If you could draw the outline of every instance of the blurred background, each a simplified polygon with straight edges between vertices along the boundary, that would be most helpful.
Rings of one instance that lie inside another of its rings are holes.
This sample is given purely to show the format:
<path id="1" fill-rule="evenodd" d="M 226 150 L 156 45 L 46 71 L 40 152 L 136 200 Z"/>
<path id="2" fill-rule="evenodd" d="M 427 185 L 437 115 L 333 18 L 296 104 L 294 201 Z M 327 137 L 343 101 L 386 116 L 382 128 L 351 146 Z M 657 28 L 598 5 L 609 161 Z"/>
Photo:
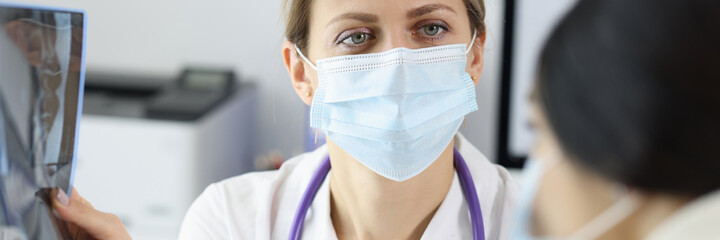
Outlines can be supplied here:
<path id="1" fill-rule="evenodd" d="M 284 160 L 314 148 L 314 130 L 308 128 L 307 108 L 294 93 L 281 58 L 281 45 L 284 41 L 283 30 L 282 1 L 216 0 L 195 1 L 185 0 L 135 0 L 113 1 L 81 0 L 17 0 L 13 2 L 85 9 L 88 16 L 85 100 L 81 125 L 75 186 L 97 209 L 118 214 L 136 239 L 175 239 L 186 209 L 207 184 L 250 171 L 274 169 Z M 461 132 L 492 161 L 510 167 L 520 167 L 532 142 L 532 134 L 526 128 L 524 102 L 531 83 L 537 52 L 552 25 L 574 0 L 533 1 L 529 0 L 486 0 L 488 30 L 484 71 L 477 88 L 479 110 L 469 115 Z"/>

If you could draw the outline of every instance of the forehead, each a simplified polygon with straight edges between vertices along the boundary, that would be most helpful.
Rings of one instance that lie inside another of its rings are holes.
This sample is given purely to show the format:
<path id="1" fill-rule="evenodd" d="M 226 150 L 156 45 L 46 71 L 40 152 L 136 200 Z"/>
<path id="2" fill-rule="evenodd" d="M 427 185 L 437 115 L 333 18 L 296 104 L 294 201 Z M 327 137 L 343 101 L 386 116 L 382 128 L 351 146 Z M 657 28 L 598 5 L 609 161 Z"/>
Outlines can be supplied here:
<path id="1" fill-rule="evenodd" d="M 408 11 L 427 5 L 441 5 L 446 6 L 458 13 L 464 15 L 466 10 L 464 0 L 313 0 L 311 18 L 313 22 L 328 22 L 336 16 L 350 12 L 374 14 L 381 20 L 388 19 L 406 18 Z"/>

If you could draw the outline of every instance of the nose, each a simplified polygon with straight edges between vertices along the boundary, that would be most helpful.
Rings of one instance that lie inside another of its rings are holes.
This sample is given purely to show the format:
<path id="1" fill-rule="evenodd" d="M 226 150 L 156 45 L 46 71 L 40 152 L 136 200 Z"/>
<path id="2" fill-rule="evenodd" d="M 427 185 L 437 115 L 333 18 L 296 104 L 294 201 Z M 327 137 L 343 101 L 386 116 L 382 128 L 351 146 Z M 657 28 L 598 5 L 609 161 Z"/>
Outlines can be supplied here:
<path id="1" fill-rule="evenodd" d="M 378 52 L 386 51 L 391 49 L 404 47 L 405 48 L 414 49 L 419 47 L 413 41 L 411 33 L 406 30 L 402 28 L 392 28 L 386 33 L 384 38 L 381 41 L 380 47 Z"/>

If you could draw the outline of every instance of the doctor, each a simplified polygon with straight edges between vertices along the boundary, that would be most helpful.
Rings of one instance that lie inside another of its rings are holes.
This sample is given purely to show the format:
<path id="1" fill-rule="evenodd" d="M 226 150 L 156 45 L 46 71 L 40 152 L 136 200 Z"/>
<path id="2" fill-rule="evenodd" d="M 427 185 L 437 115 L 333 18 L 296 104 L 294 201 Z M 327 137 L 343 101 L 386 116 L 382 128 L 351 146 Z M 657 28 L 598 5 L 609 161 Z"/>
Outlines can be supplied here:
<path id="1" fill-rule="evenodd" d="M 188 210 L 180 232 L 181 239 L 341 239 L 509 239 L 512 213 L 516 202 L 516 186 L 506 170 L 490 162 L 458 132 L 467 113 L 477 110 L 475 87 L 483 70 L 483 54 L 486 30 L 484 23 L 485 10 L 483 0 L 401 0 L 393 1 L 293 0 L 287 3 L 286 41 L 282 48 L 282 55 L 294 89 L 302 101 L 311 106 L 311 126 L 327 136 L 327 145 L 288 160 L 276 171 L 250 173 L 209 185 Z"/>
<path id="2" fill-rule="evenodd" d="M 482 72 L 485 31 L 483 20 L 485 14 L 482 0 L 415 0 L 390 1 L 294 0 L 287 3 L 286 43 L 282 46 L 282 53 L 293 87 L 302 101 L 311 106 L 311 126 L 327 135 L 327 145 L 289 160 L 278 171 L 251 173 L 210 185 L 188 210 L 180 234 L 181 239 L 386 239 L 509 239 L 511 214 L 516 199 L 516 188 L 506 170 L 491 163 L 461 135 L 457 134 L 466 114 L 476 110 L 475 87 Z"/>

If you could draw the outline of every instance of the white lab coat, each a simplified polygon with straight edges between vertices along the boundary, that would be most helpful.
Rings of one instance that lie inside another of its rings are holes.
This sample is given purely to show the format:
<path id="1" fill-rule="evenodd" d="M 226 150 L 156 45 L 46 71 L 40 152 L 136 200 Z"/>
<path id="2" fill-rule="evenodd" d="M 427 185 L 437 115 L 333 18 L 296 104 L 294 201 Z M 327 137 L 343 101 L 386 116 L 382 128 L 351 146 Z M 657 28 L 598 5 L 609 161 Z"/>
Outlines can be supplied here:
<path id="1" fill-rule="evenodd" d="M 199 196 L 188 210 L 180 231 L 180 239 L 287 239 L 296 210 L 311 177 L 321 162 L 327 155 L 327 147 L 323 146 L 314 151 L 297 156 L 285 162 L 279 170 L 249 173 L 212 184 Z M 477 190 L 484 222 L 486 240 L 510 239 L 514 210 L 518 195 L 517 186 L 503 167 L 493 164 L 462 136 L 458 133 L 455 140 L 456 146 L 468 165 Z M 468 208 L 456 173 L 450 190 L 431 220 L 421 239 L 472 239 L 472 230 Z M 337 239 L 330 216 L 330 196 L 327 177 L 318 192 L 307 214 L 302 233 L 302 239 Z"/>

